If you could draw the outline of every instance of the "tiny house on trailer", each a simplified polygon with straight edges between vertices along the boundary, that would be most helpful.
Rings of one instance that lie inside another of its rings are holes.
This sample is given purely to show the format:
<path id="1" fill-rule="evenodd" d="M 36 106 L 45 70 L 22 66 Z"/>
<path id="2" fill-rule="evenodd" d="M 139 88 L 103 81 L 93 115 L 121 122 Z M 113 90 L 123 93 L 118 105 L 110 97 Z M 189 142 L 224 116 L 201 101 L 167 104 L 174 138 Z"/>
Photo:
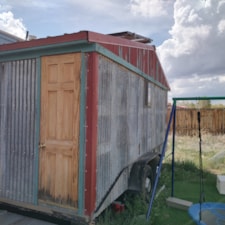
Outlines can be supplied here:
<path id="1" fill-rule="evenodd" d="M 125 191 L 129 189 L 140 191 L 145 189 L 146 183 L 151 183 L 157 166 L 157 158 L 163 142 L 165 133 L 167 102 L 167 94 L 169 86 L 157 56 L 155 47 L 147 44 L 143 37 L 129 32 L 122 38 L 117 34 L 107 35 L 86 31 L 82 31 L 77 33 L 9 44 L 0 45 L 0 202 L 25 209 L 39 211 L 55 216 L 68 218 L 72 221 L 81 220 L 90 221 L 96 217 L 117 198 Z"/>

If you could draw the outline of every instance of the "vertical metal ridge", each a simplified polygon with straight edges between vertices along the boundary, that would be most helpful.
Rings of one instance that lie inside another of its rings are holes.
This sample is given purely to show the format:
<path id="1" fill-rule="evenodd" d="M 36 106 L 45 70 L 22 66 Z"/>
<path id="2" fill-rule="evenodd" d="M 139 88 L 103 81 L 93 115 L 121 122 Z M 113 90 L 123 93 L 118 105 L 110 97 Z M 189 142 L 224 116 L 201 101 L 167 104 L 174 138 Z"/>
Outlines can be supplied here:
<path id="1" fill-rule="evenodd" d="M 35 149 L 36 109 L 35 105 L 37 100 L 37 90 L 36 61 L 32 58 L 27 60 L 21 60 L 4 63 L 6 69 L 0 75 L 3 80 L 5 88 L 4 94 L 1 90 L 1 102 L 3 105 L 1 108 L 1 115 L 5 113 L 6 120 L 5 124 L 1 122 L 1 137 L 4 136 L 5 144 L 0 150 L 6 164 L 3 170 L 4 175 L 0 175 L 0 182 L 1 186 L 0 197 L 12 200 L 24 202 L 32 203 L 34 194 L 33 188 L 34 178 L 34 153 Z M 1 145 L 2 147 L 3 138 L 1 138 Z"/>
<path id="2" fill-rule="evenodd" d="M 30 152 L 31 156 L 31 157 L 34 161 L 34 174 L 33 172 L 34 178 L 32 184 L 30 184 L 30 189 L 29 187 L 31 197 L 33 192 L 33 202 L 36 206 L 38 203 L 38 191 L 39 171 L 39 143 L 38 145 L 40 138 L 40 117 L 41 97 L 41 59 L 40 57 L 35 60 L 34 58 L 32 61 L 32 77 L 35 77 L 35 73 L 37 75 L 36 76 L 35 80 L 31 79 L 30 78 L 29 85 L 31 86 L 31 90 L 33 90 L 33 94 L 36 95 L 35 100 L 36 98 L 36 102 L 34 104 L 30 104 L 32 103 L 32 98 L 28 98 L 28 105 L 31 105 L 30 110 L 31 112 L 35 113 L 35 123 L 30 123 L 30 130 L 34 129 L 35 130 L 35 134 L 32 140 L 29 139 L 29 146 L 31 146 L 33 140 L 35 148 L 34 152 Z M 32 172 L 30 169 L 28 177 L 32 176 Z M 30 122 L 32 118 L 32 113 L 30 115 Z M 35 89 L 35 85 L 36 87 L 36 91 L 34 91 Z"/>
<path id="3" fill-rule="evenodd" d="M 129 167 L 140 157 L 147 152 L 154 151 L 164 141 L 164 128 L 163 121 L 165 121 L 165 116 L 163 113 L 166 109 L 166 91 L 149 82 L 151 94 L 151 106 L 145 105 L 145 94 L 146 96 L 145 83 L 147 81 L 137 74 L 102 56 L 99 59 L 99 79 L 98 126 L 98 137 L 97 160 L 97 207 L 103 198 L 104 201 L 98 213 L 106 207 L 128 188 Z M 113 184 L 117 178 L 116 185 Z M 111 191 L 112 184 L 113 187 Z"/>

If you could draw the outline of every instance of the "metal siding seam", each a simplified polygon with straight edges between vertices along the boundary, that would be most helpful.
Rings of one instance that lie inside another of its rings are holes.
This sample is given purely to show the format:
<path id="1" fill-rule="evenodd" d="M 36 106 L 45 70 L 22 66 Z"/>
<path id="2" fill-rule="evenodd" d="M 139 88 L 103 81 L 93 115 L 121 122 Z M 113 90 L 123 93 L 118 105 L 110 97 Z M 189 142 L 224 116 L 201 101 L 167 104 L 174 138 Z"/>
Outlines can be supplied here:
<path id="1" fill-rule="evenodd" d="M 16 131 L 17 131 L 15 135 L 16 135 L 17 139 L 16 145 L 18 145 L 18 154 L 19 152 L 18 159 L 19 159 L 17 162 L 17 169 L 16 171 L 18 175 L 16 176 L 17 178 L 20 177 L 20 181 L 18 178 L 17 183 L 17 187 L 16 200 L 22 201 L 23 199 L 21 195 L 22 193 L 22 180 L 24 179 L 23 168 L 24 164 L 22 155 L 23 147 L 23 136 L 24 138 L 23 130 L 25 129 L 20 130 L 20 126 L 24 128 L 23 122 L 23 118 L 24 114 L 22 110 L 23 94 L 23 75 L 24 77 L 23 70 L 24 63 L 23 61 L 19 61 L 19 74 L 17 74 L 18 79 L 19 79 L 17 84 L 18 90 L 18 95 L 16 96 L 18 103 L 18 110 L 15 115 L 17 127 Z"/>
<path id="2" fill-rule="evenodd" d="M 10 198 L 13 199 L 17 200 L 15 195 L 14 197 L 14 195 L 16 191 L 14 189 L 18 190 L 17 189 L 18 180 L 15 180 L 15 184 L 13 178 L 17 178 L 19 174 L 15 175 L 15 170 L 17 173 L 18 169 L 17 167 L 18 165 L 18 160 L 15 159 L 17 152 L 16 152 L 19 147 L 17 148 L 18 139 L 16 134 L 18 129 L 16 117 L 16 112 L 18 109 L 18 102 L 15 96 L 19 96 L 18 90 L 19 82 L 17 74 L 17 63 L 16 61 L 12 68 L 14 69 L 12 73 L 13 74 L 12 83 L 13 87 L 12 90 L 13 92 L 12 97 L 12 101 L 14 106 L 14 110 L 12 110 L 11 115 L 12 113 L 11 119 L 12 117 L 12 131 L 11 129 L 12 135 L 12 141 L 9 137 L 9 140 L 13 142 L 12 148 L 10 150 L 14 149 L 13 150 L 11 158 L 11 167 L 12 171 L 10 171 L 12 175 L 11 177 L 10 184 Z"/>
<path id="3" fill-rule="evenodd" d="M 29 201 L 29 190 L 28 192 L 29 186 L 29 182 L 27 182 L 26 177 L 27 179 L 29 173 L 28 172 L 30 169 L 30 160 L 27 160 L 28 155 L 29 157 L 29 152 L 30 150 L 27 145 L 27 142 L 30 137 L 31 133 L 30 131 L 28 134 L 27 130 L 28 126 L 26 125 L 28 124 L 27 122 L 29 119 L 29 114 L 27 108 L 27 96 L 31 95 L 30 94 L 30 89 L 29 91 L 27 87 L 27 83 L 29 80 L 29 75 L 30 61 L 32 60 L 27 60 L 23 62 L 23 75 L 22 90 L 21 97 L 22 95 L 22 100 L 21 105 L 22 103 L 22 109 L 23 113 L 22 114 L 23 123 L 23 128 L 24 128 L 22 132 L 23 139 L 21 143 L 22 152 L 22 156 L 23 164 L 22 173 L 24 178 L 24 182 L 21 185 L 21 190 L 22 190 L 24 194 L 23 198 L 25 201 Z M 23 138 L 26 137 L 28 138 Z"/>
<path id="4" fill-rule="evenodd" d="M 19 113 L 22 112 L 21 115 L 19 122 L 20 125 L 18 126 L 20 127 L 22 126 L 23 128 L 21 132 L 20 147 L 20 151 L 21 163 L 19 164 L 20 172 L 21 173 L 20 177 L 22 177 L 23 182 L 20 182 L 19 188 L 20 192 L 19 199 L 21 201 L 27 201 L 25 194 L 26 196 L 26 194 L 24 186 L 25 182 L 25 178 L 26 166 L 24 158 L 25 157 L 24 153 L 25 149 L 25 138 L 24 140 L 25 134 L 25 122 L 27 114 L 26 113 L 24 110 L 24 95 L 25 97 L 24 90 L 25 92 L 24 84 L 26 77 L 25 71 L 26 61 L 22 61 L 21 64 L 21 76 L 20 81 L 21 83 L 20 88 L 21 86 L 20 94 L 21 98 L 20 99 L 20 108 Z"/>
<path id="5" fill-rule="evenodd" d="M 81 85 L 80 92 L 80 128 L 79 147 L 79 171 L 78 196 L 78 214 L 83 216 L 84 212 L 84 186 L 85 166 L 85 120 L 86 114 L 85 110 L 86 106 L 86 98 L 85 100 L 86 94 L 86 78 L 87 68 L 86 70 L 87 65 L 85 56 L 86 57 L 85 53 L 81 53 L 81 71 L 80 76 L 81 76 L 80 80 L 81 82 L 80 87 Z"/>
<path id="6" fill-rule="evenodd" d="M 10 151 L 7 151 L 8 157 L 8 159 L 10 163 L 9 170 L 7 171 L 8 173 L 6 177 L 7 183 L 6 191 L 7 195 L 6 196 L 11 199 L 12 198 L 10 190 L 11 190 L 11 182 L 10 178 L 13 177 L 12 173 L 13 167 L 13 163 L 11 162 L 15 161 L 13 159 L 14 150 L 11 153 L 11 149 L 16 149 L 15 148 L 14 146 L 14 142 L 15 138 L 14 138 L 15 124 L 14 119 L 12 115 L 12 111 L 15 110 L 15 104 L 13 96 L 14 96 L 15 89 L 13 80 L 14 80 L 15 63 L 13 62 L 10 64 L 12 65 L 11 78 L 10 82 L 11 84 L 11 93 L 9 88 L 7 95 L 10 91 L 10 103 L 11 104 L 7 105 L 7 111 L 8 121 L 11 126 L 10 127 L 7 134 L 7 140 L 9 147 Z M 9 137 L 12 136 L 13 138 L 12 142 Z M 12 108 L 9 107 L 11 106 Z"/>
<path id="7" fill-rule="evenodd" d="M 13 103 L 13 91 L 15 90 L 13 87 L 13 82 L 12 80 L 14 68 L 12 62 L 8 63 L 7 64 L 7 78 L 8 76 L 7 94 L 6 107 L 7 107 L 6 111 L 7 115 L 7 134 L 5 135 L 6 137 L 6 148 L 11 150 L 12 148 L 14 149 L 12 145 L 13 145 L 12 140 L 11 142 L 9 138 L 12 134 L 13 128 L 14 128 L 13 124 L 13 119 L 10 113 L 12 110 L 14 106 Z M 8 171 L 6 168 L 5 179 L 5 195 L 4 197 L 10 198 L 10 182 L 12 166 L 12 161 L 13 163 L 12 156 L 12 152 L 8 151 L 6 151 L 6 163 L 9 162 L 10 162 L 8 165 Z M 11 77 L 10 75 L 11 73 Z"/>
<path id="8" fill-rule="evenodd" d="M 21 115 L 22 116 L 18 115 L 19 124 L 19 128 L 22 127 L 24 128 L 19 132 L 21 136 L 20 143 L 20 157 L 21 163 L 19 163 L 20 177 L 22 178 L 23 182 L 20 181 L 19 186 L 19 190 L 20 192 L 18 198 L 21 201 L 28 201 L 26 200 L 25 199 L 25 193 L 26 193 L 24 189 L 25 177 L 26 165 L 24 159 L 24 147 L 25 127 L 24 123 L 25 124 L 26 117 L 27 115 L 25 111 L 24 113 L 24 83 L 26 79 L 25 75 L 25 67 L 26 61 L 21 61 L 20 65 L 21 69 L 20 80 L 20 95 L 21 97 L 19 103 L 19 115 L 21 111 Z"/>
<path id="9" fill-rule="evenodd" d="M 34 159 L 34 174 L 33 195 L 33 203 L 36 205 L 38 205 L 38 189 L 39 171 L 39 149 L 38 145 L 40 138 L 40 118 L 41 96 L 41 59 L 40 57 L 36 59 L 36 79 L 37 83 L 36 90 L 36 103 L 35 108 L 36 114 L 35 125 L 36 127 L 35 140 Z"/>
<path id="10" fill-rule="evenodd" d="M 98 109 L 98 56 L 96 52 L 90 53 L 88 61 L 88 67 L 87 86 L 86 109 L 86 121 L 87 125 L 86 130 L 86 150 L 85 181 L 85 214 L 91 217 L 93 213 L 96 206 L 96 162 L 97 140 L 97 131 Z"/>
<path id="11" fill-rule="evenodd" d="M 7 142 L 6 137 L 7 117 L 7 98 L 8 80 L 9 80 L 7 75 L 8 69 L 8 64 L 4 64 L 4 63 L 0 65 L 0 80 L 1 78 L 0 87 L 1 87 L 0 92 L 0 144 L 1 148 L 0 155 L 0 168 L 1 172 L 0 181 L 1 184 L 0 189 L 0 196 L 4 196 L 6 188 L 5 174 L 6 168 L 6 159 L 7 155 L 6 146 Z"/>
<path id="12" fill-rule="evenodd" d="M 16 144 L 19 148 L 16 148 L 18 154 L 17 163 L 17 171 L 16 169 L 17 174 L 16 179 L 17 181 L 17 188 L 18 189 L 14 190 L 17 196 L 16 199 L 18 201 L 23 201 L 25 197 L 21 196 L 23 192 L 24 172 L 25 166 L 23 157 L 24 139 L 24 129 L 25 131 L 24 122 L 24 115 L 26 116 L 25 112 L 23 110 L 24 93 L 23 92 L 24 89 L 23 84 L 25 75 L 24 72 L 24 60 L 23 62 L 22 60 L 18 62 L 19 71 L 16 75 L 18 79 L 16 83 L 18 90 L 18 94 L 19 95 L 15 96 L 16 100 L 18 103 L 18 107 L 15 113 L 16 123 L 16 131 L 15 136 L 17 139 Z M 17 179 L 18 177 L 21 179 Z"/>
<path id="13" fill-rule="evenodd" d="M 30 87 L 30 90 L 29 95 L 27 92 L 26 100 L 27 108 L 28 112 L 30 112 L 28 116 L 27 126 L 26 130 L 29 132 L 29 130 L 33 130 L 32 131 L 34 130 L 32 129 L 35 122 L 32 117 L 32 112 L 34 112 L 34 106 L 32 106 L 36 104 L 36 100 L 34 103 L 32 96 L 34 96 L 33 92 L 37 89 L 33 87 L 35 86 L 30 86 L 35 82 L 32 82 L 33 73 L 35 77 L 36 74 L 36 63 L 35 61 L 31 59 L 29 62 L 27 69 L 28 74 L 27 75 L 27 82 L 25 86 L 26 87 Z M 34 157 L 34 153 L 35 149 L 33 147 L 34 140 L 32 140 L 32 136 L 31 132 L 29 133 L 27 133 L 27 137 L 29 134 L 29 138 L 27 138 L 27 142 L 28 154 L 27 158 L 28 158 L 30 162 L 34 162 L 34 160 L 30 160 Z M 29 185 L 28 190 L 29 202 L 33 202 L 33 194 L 34 196 L 33 187 L 33 183 L 32 181 Z M 32 163 L 33 164 L 29 164 L 29 170 L 27 174 L 27 177 L 34 177 L 35 180 L 34 171 L 34 167 L 36 166 Z M 31 74 L 30 76 L 29 72 L 31 68 Z M 33 135 L 33 139 L 35 136 L 35 132 Z"/>

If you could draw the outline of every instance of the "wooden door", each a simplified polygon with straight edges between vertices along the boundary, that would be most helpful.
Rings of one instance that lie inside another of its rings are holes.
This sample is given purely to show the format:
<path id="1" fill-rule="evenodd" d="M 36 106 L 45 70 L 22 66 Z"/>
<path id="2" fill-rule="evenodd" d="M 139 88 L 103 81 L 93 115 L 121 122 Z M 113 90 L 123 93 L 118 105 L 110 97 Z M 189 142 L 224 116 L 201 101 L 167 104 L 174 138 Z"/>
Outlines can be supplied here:
<path id="1" fill-rule="evenodd" d="M 42 58 L 41 95 L 41 116 L 40 143 L 39 148 L 40 152 L 39 163 L 39 200 L 43 200 L 48 203 L 58 204 L 64 207 L 66 206 L 77 207 L 78 201 L 78 165 L 79 143 L 79 128 L 80 84 L 80 75 L 81 55 L 78 53 L 75 54 L 71 54 L 48 56 Z"/>

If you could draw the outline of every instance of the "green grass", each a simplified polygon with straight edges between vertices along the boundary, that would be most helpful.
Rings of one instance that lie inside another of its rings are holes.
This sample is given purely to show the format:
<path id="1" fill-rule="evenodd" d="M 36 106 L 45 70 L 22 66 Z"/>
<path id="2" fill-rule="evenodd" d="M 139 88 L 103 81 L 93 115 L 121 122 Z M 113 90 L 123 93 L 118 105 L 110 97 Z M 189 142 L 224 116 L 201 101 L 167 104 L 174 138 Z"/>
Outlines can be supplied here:
<path id="1" fill-rule="evenodd" d="M 152 210 L 151 212 L 150 221 L 146 221 L 145 217 L 148 207 L 148 203 L 143 200 L 139 195 L 125 194 L 124 197 L 125 211 L 121 213 L 115 213 L 109 207 L 97 220 L 97 225 L 176 225 L 194 225 L 194 223 L 189 216 L 187 211 L 173 208 L 166 205 L 166 200 L 171 194 L 171 157 L 170 153 L 171 145 L 171 136 L 168 142 L 168 149 L 166 154 L 159 181 L 157 191 L 163 186 L 166 187 L 154 201 Z M 198 153 L 199 143 L 196 137 L 191 138 L 189 137 L 177 137 L 177 140 L 175 148 L 176 153 L 175 158 L 176 158 L 175 171 L 174 196 L 183 199 L 190 201 L 194 203 L 198 203 L 200 198 L 200 183 L 199 160 L 199 151 Z M 219 194 L 216 188 L 216 174 L 225 174 L 224 157 L 221 156 L 225 150 L 225 140 L 224 136 L 214 136 L 204 135 L 202 138 L 203 164 L 204 168 L 203 178 L 205 198 L 206 202 L 225 202 L 225 197 Z"/>

